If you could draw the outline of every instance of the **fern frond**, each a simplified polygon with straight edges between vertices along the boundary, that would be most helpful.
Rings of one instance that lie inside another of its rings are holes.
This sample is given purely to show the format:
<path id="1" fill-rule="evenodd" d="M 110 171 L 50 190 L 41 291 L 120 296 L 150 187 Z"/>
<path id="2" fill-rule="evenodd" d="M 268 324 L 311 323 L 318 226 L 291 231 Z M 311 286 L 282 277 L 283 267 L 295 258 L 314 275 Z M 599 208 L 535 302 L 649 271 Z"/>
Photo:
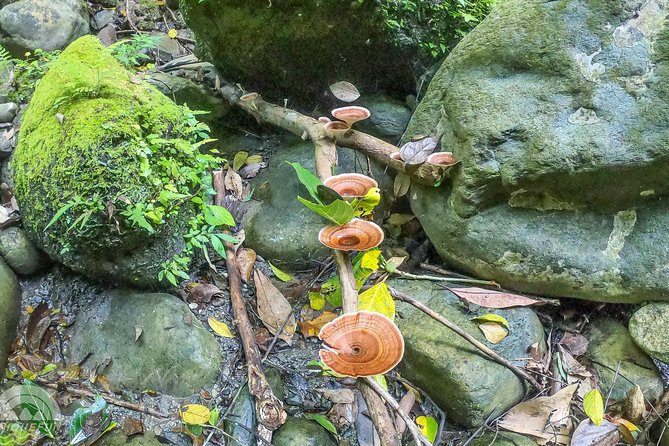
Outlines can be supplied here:
<path id="1" fill-rule="evenodd" d="M 12 57 L 9 52 L 4 46 L 0 45 L 0 62 L 8 62 L 12 60 Z"/>

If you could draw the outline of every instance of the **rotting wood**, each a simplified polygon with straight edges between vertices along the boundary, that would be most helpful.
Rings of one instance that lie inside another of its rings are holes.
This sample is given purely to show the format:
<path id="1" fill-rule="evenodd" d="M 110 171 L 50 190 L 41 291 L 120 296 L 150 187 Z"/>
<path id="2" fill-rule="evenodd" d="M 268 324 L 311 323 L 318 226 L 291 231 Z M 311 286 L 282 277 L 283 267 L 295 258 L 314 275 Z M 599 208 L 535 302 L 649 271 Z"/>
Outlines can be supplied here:
<path id="1" fill-rule="evenodd" d="M 266 443 L 271 443 L 272 433 L 286 421 L 287 415 L 283 408 L 283 404 L 273 393 L 267 379 L 262 370 L 261 358 L 246 308 L 246 304 L 243 297 L 241 276 L 237 262 L 235 248 L 231 243 L 225 242 L 226 256 L 226 265 L 232 305 L 235 318 L 235 323 L 241 339 L 247 365 L 248 387 L 256 402 L 256 416 L 259 423 L 258 434 Z M 216 192 L 215 204 L 223 206 L 225 197 L 224 178 L 222 170 L 213 171 L 213 185 Z"/>

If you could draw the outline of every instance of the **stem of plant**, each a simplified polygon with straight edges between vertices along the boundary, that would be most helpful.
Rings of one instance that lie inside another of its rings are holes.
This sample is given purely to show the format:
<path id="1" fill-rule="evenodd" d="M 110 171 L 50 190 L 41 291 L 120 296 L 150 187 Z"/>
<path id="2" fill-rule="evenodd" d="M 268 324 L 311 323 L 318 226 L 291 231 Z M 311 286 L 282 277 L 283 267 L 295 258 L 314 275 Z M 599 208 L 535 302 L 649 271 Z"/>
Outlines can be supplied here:
<path id="1" fill-rule="evenodd" d="M 445 282 L 458 283 L 475 284 L 489 286 L 494 286 L 499 288 L 499 284 L 494 281 L 477 279 L 463 278 L 442 277 L 427 275 L 417 275 L 405 272 L 400 270 L 397 270 L 392 273 L 407 279 L 414 280 L 442 281 Z"/>

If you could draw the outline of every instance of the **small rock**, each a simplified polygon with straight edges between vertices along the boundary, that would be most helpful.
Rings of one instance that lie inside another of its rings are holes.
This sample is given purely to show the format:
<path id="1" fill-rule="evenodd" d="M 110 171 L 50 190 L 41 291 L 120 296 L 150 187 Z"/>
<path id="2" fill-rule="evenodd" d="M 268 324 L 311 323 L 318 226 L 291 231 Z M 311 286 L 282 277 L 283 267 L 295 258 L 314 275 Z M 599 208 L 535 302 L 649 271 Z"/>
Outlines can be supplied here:
<path id="1" fill-rule="evenodd" d="M 106 26 L 101 30 L 100 30 L 97 36 L 103 44 L 104 46 L 108 46 L 118 41 L 116 32 L 116 28 L 110 24 Z"/>
<path id="2" fill-rule="evenodd" d="M 19 110 L 19 106 L 15 103 L 10 102 L 6 103 L 0 104 L 0 122 L 5 123 L 11 123 L 14 119 Z"/>
<path id="3" fill-rule="evenodd" d="M 273 438 L 273 444 L 276 446 L 335 446 L 336 443 L 328 432 L 321 426 L 317 422 L 301 418 L 289 417 L 284 425 L 277 430 Z"/>
<path id="4" fill-rule="evenodd" d="M 147 432 L 142 435 L 133 436 L 132 438 L 127 437 L 122 433 L 118 431 L 114 431 L 104 434 L 101 438 L 95 442 L 96 446 L 164 446 L 153 433 Z"/>
<path id="5" fill-rule="evenodd" d="M 639 348 L 635 345 L 630 333 L 622 323 L 610 318 L 602 318 L 591 322 L 585 334 L 589 341 L 587 356 L 592 360 L 593 365 L 599 376 L 602 391 L 607 394 L 612 385 L 615 375 L 615 371 L 620 362 L 619 374 L 625 378 L 617 377 L 611 396 L 613 401 L 623 400 L 631 387 L 635 384 L 639 385 L 645 397 L 652 401 L 661 396 L 663 391 L 663 382 L 651 359 Z"/>
<path id="6" fill-rule="evenodd" d="M 366 97 L 360 99 L 359 104 L 370 110 L 371 116 L 366 120 L 360 122 L 356 125 L 360 130 L 378 137 L 398 141 L 406 129 L 412 114 L 411 110 L 402 102 L 382 95 Z"/>
<path id="7" fill-rule="evenodd" d="M 510 432 L 498 431 L 500 432 L 488 432 L 472 441 L 470 446 L 493 446 L 491 445 L 500 446 L 536 446 L 537 442 L 529 438 L 522 435 Z"/>
<path id="8" fill-rule="evenodd" d="M 454 421 L 469 427 L 481 425 L 490 416 L 499 415 L 523 399 L 527 387 L 511 370 L 488 359 L 469 343 L 447 328 L 408 304 L 398 304 L 399 317 L 397 323 L 405 338 L 405 355 L 400 367 L 402 375 L 424 390 L 446 413 Z M 436 288 L 433 283 L 424 281 L 391 280 L 390 285 L 422 301 L 432 309 L 440 313 L 497 352 L 522 368 L 526 362 L 516 358 L 528 358 L 529 347 L 538 342 L 540 351 L 546 351 L 543 328 L 534 311 L 527 307 L 502 310 L 485 309 L 472 305 L 467 309 L 454 294 L 447 290 Z M 472 322 L 471 318 L 491 312 L 503 316 L 510 324 L 509 335 L 498 344 L 487 343 L 476 323 Z"/>
<path id="9" fill-rule="evenodd" d="M 39 252 L 22 228 L 16 227 L 11 227 L 0 230 L 0 254 L 16 274 L 23 275 L 31 275 L 43 269 L 46 265 L 47 261 L 46 256 Z"/>
<path id="10" fill-rule="evenodd" d="M 4 7 L 0 12 L 0 27 L 6 37 L 4 43 L 9 46 L 18 48 L 24 51 L 32 51 L 39 48 L 44 50 L 51 51 L 63 48 L 79 37 L 89 33 L 89 21 L 86 3 L 80 0 L 20 0 Z"/>
<path id="11" fill-rule="evenodd" d="M 93 16 L 93 27 L 98 31 L 102 29 L 106 26 L 113 21 L 116 15 L 116 11 L 111 9 L 102 9 Z"/>
<path id="12" fill-rule="evenodd" d="M 0 260 L 0 370 L 4 370 L 10 346 L 13 341 L 20 314 L 20 307 L 21 293 L 20 286 L 15 275 L 9 267 L 4 261 Z"/>
<path id="13" fill-rule="evenodd" d="M 79 314 L 72 333 L 69 356 L 73 362 L 80 362 L 91 352 L 90 358 L 83 365 L 89 369 L 111 357 L 111 364 L 100 372 L 106 375 L 113 390 L 129 389 L 140 392 L 148 388 L 175 396 L 189 396 L 214 383 L 222 360 L 219 346 L 215 339 L 189 311 L 187 305 L 172 295 L 156 293 L 148 294 L 120 290 L 102 295 Z M 136 341 L 136 326 L 142 327 L 142 334 Z"/>
<path id="14" fill-rule="evenodd" d="M 669 363 L 669 337 L 667 334 L 667 327 L 669 327 L 669 303 L 651 303 L 636 311 L 630 320 L 629 325 L 629 330 L 633 340 L 638 346 L 652 357 L 657 359 L 665 363 Z"/>
<path id="15" fill-rule="evenodd" d="M 16 135 L 10 136 L 12 137 L 7 138 L 8 133 L 5 131 L 0 133 L 0 159 L 4 159 L 9 157 L 12 153 L 16 145 Z M 9 130 L 11 131 L 11 127 Z"/>

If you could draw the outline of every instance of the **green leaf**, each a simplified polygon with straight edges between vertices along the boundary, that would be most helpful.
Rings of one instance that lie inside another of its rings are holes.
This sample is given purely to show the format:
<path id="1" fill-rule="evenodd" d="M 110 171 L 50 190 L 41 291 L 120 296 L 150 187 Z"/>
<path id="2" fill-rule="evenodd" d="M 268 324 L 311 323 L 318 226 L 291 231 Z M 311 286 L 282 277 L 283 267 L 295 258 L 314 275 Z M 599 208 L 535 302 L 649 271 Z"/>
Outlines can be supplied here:
<path id="1" fill-rule="evenodd" d="M 334 190 L 322 184 L 317 186 L 317 190 L 318 196 L 320 200 L 323 204 L 329 204 L 337 200 L 345 200 L 342 196 Z"/>
<path id="2" fill-rule="evenodd" d="M 381 250 L 377 249 L 371 249 L 373 250 L 366 251 L 363 255 L 361 259 L 360 266 L 365 269 L 373 271 L 376 271 L 379 267 L 381 252 Z"/>
<path id="3" fill-rule="evenodd" d="M 330 422 L 328 418 L 323 415 L 319 414 L 305 413 L 304 415 L 306 419 L 314 420 L 323 427 L 330 432 L 335 435 L 337 435 L 337 431 L 335 426 Z"/>
<path id="4" fill-rule="evenodd" d="M 308 295 L 310 303 L 310 307 L 315 310 L 320 310 L 324 308 L 325 300 L 324 296 L 320 293 L 318 292 L 311 291 Z"/>
<path id="5" fill-rule="evenodd" d="M 472 321 L 479 323 L 483 323 L 490 322 L 497 323 L 509 329 L 510 327 L 508 321 L 503 317 L 499 315 L 489 313 L 491 314 L 487 314 L 473 318 Z"/>
<path id="6" fill-rule="evenodd" d="M 388 386 L 387 381 L 384 375 L 382 374 L 377 375 L 373 376 L 374 381 L 376 381 L 384 390 L 388 391 Z"/>
<path id="7" fill-rule="evenodd" d="M 283 271 L 277 267 L 275 266 L 270 262 L 268 262 L 275 276 L 280 280 L 284 282 L 288 282 L 292 280 L 293 280 L 293 276 Z"/>
<path id="8" fill-rule="evenodd" d="M 604 419 L 604 402 L 601 394 L 598 389 L 593 389 L 584 396 L 583 403 L 584 412 L 590 419 L 594 424 L 598 426 L 602 424 Z"/>
<path id="9" fill-rule="evenodd" d="M 205 205 L 204 214 L 204 218 L 207 224 L 214 226 L 228 226 L 232 227 L 236 225 L 234 218 L 226 208 L 222 206 L 214 205 Z"/>
<path id="10" fill-rule="evenodd" d="M 416 423 L 421 431 L 428 439 L 431 444 L 435 442 L 438 431 L 438 424 L 436 420 L 432 417 L 427 416 L 420 416 L 416 418 Z"/>
<path id="11" fill-rule="evenodd" d="M 59 209 L 49 222 L 45 228 L 44 231 L 48 229 L 59 220 L 62 215 L 78 203 L 74 201 L 71 201 Z"/>
<path id="12" fill-rule="evenodd" d="M 245 163 L 249 156 L 248 152 L 242 151 L 235 153 L 235 155 L 233 161 L 233 169 L 234 171 L 238 171 Z"/>
<path id="13" fill-rule="evenodd" d="M 217 426 L 218 424 L 220 411 L 218 408 L 214 408 L 211 412 L 209 422 L 209 424 L 213 426 Z"/>
<path id="14" fill-rule="evenodd" d="M 226 254 L 224 245 L 223 244 L 218 237 L 211 237 L 210 241 L 212 246 L 212 247 L 218 255 L 222 258 L 226 258 Z"/>
<path id="15" fill-rule="evenodd" d="M 299 201 L 308 208 L 322 217 L 332 222 L 337 225 L 343 225 L 354 219 L 354 209 L 348 202 L 341 200 L 337 200 L 328 205 L 324 205 L 311 202 L 301 197 L 297 197 Z"/>
<path id="16" fill-rule="evenodd" d="M 392 320 L 394 320 L 395 314 L 395 302 L 390 293 L 387 285 L 384 281 L 375 285 L 359 295 L 358 305 L 358 309 L 361 310 L 376 312 L 383 314 Z"/>
<path id="17" fill-rule="evenodd" d="M 320 203 L 320 200 L 317 189 L 319 185 L 323 185 L 319 178 L 314 175 L 298 163 L 294 163 L 286 162 L 294 168 L 297 174 L 299 180 L 306 188 L 312 198 Z"/>

